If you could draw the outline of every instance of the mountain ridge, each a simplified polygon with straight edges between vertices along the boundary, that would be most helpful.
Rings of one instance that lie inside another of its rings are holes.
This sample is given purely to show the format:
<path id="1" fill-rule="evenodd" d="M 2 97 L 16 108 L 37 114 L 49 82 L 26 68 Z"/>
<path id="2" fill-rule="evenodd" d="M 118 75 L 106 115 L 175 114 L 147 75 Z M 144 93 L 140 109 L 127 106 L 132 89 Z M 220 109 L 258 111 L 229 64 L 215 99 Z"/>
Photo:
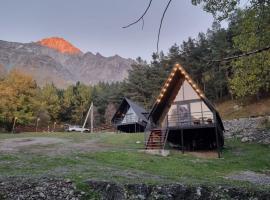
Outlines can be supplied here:
<path id="1" fill-rule="evenodd" d="M 65 40 L 60 39 L 63 44 L 49 44 L 53 46 L 43 45 L 39 42 L 22 43 L 16 42 L 11 42 L 0 40 L 0 65 L 4 66 L 4 70 L 8 71 L 15 68 L 33 76 L 33 78 L 37 81 L 38 85 L 43 86 L 44 84 L 53 82 L 57 87 L 64 88 L 79 81 L 85 84 L 90 85 L 96 84 L 99 82 L 107 82 L 109 83 L 119 81 L 123 81 L 128 75 L 128 71 L 135 60 L 123 58 L 116 54 L 115 56 L 106 57 L 98 53 L 94 54 L 91 52 L 84 53 L 70 43 Z"/>

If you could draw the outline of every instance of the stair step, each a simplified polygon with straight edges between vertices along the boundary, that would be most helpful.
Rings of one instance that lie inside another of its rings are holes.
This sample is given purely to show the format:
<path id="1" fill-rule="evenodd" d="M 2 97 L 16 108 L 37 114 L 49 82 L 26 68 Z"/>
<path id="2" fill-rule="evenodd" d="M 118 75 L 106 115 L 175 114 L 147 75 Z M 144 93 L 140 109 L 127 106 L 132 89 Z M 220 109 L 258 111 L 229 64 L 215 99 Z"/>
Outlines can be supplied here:
<path id="1" fill-rule="evenodd" d="M 146 145 L 146 149 L 162 149 L 164 145 L 165 141 L 165 138 L 163 134 L 163 131 L 159 129 L 155 129 L 153 130 L 152 130 L 148 139 L 148 141 Z"/>

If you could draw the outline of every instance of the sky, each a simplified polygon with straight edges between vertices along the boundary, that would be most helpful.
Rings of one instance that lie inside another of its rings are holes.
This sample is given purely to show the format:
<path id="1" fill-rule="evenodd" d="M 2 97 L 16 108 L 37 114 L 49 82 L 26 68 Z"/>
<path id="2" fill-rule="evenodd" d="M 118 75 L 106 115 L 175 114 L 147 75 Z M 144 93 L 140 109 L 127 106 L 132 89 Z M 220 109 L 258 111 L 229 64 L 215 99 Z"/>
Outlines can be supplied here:
<path id="1" fill-rule="evenodd" d="M 84 52 L 100 53 L 105 56 L 112 56 L 116 54 L 126 58 L 131 58 L 135 59 L 139 56 L 148 61 L 151 60 L 152 53 L 156 51 L 156 43 L 159 24 L 162 14 L 168 0 L 153 0 L 152 6 L 147 14 L 144 18 L 144 28 L 142 31 L 142 22 L 127 29 L 123 29 L 122 26 L 126 25 L 138 18 L 144 11 L 148 4 L 148 0 L 45 0 L 1 0 L 0 5 L 0 40 L 24 43 L 38 41 L 44 38 L 55 36 L 62 37 Z M 212 15 L 203 11 L 201 7 L 192 6 L 191 0 L 173 0 L 165 17 L 161 33 L 160 44 L 160 49 L 166 53 L 174 43 L 181 44 L 183 40 L 187 40 L 189 36 L 196 37 L 199 32 L 204 32 L 212 25 L 213 19 Z"/>

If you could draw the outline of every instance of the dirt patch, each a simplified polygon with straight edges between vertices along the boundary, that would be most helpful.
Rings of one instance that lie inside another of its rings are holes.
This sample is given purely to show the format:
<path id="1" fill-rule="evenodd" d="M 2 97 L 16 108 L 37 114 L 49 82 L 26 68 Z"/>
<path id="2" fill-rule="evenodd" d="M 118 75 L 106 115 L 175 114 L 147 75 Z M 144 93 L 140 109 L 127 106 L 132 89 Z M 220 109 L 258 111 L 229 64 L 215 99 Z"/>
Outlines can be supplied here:
<path id="1" fill-rule="evenodd" d="M 26 153 L 34 153 L 50 155 L 59 155 L 76 151 L 76 152 L 81 151 L 87 152 L 92 151 L 101 151 L 110 148 L 103 145 L 99 145 L 96 140 L 85 140 L 81 142 L 76 142 L 76 143 L 71 140 L 67 139 L 52 137 L 28 137 L 30 138 L 25 138 L 5 139 L 1 141 L 0 142 L 0 152 L 9 153 L 25 152 Z"/>
<path id="2" fill-rule="evenodd" d="M 199 151 L 193 152 L 187 151 L 184 153 L 189 154 L 193 156 L 200 158 L 213 158 L 211 159 L 215 158 L 218 158 L 218 155 L 216 151 Z"/>
<path id="3" fill-rule="evenodd" d="M 45 145 L 61 143 L 64 143 L 68 141 L 69 140 L 57 138 L 41 137 L 34 137 L 32 138 L 21 138 L 11 139 L 7 139 L 0 141 L 0 151 L 5 152 L 16 152 L 20 150 L 21 148 L 30 146 L 35 145 L 41 145 L 39 146 Z"/>
<path id="4" fill-rule="evenodd" d="M 270 185 L 270 176 L 265 174 L 256 173 L 251 171 L 242 171 L 244 172 L 235 173 L 228 176 L 226 178 L 234 180 L 243 181 L 247 181 L 251 183 L 262 185 Z"/>

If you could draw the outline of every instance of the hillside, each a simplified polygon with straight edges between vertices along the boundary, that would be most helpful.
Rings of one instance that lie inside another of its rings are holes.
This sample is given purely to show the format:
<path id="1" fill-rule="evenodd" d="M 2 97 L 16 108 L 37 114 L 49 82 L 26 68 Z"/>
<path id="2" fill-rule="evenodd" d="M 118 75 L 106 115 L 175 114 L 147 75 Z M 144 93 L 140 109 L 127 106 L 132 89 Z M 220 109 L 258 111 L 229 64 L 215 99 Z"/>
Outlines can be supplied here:
<path id="1" fill-rule="evenodd" d="M 57 87 L 62 88 L 79 81 L 88 85 L 100 82 L 110 82 L 121 81 L 128 76 L 128 71 L 131 67 L 131 63 L 135 62 L 131 59 L 126 59 L 117 55 L 109 57 L 105 57 L 98 53 L 94 54 L 90 52 L 84 53 L 63 38 L 54 37 L 44 39 L 37 42 L 27 43 L 23 43 L 9 42 L 0 40 L 0 61 L 1 71 L 7 71 L 14 68 L 18 69 L 28 74 L 32 75 L 39 85 L 42 85 L 53 82 Z"/>
<path id="2" fill-rule="evenodd" d="M 270 115 L 270 97 L 268 98 L 262 99 L 256 102 L 249 103 L 244 105 L 241 105 L 239 102 L 231 100 L 222 102 L 223 103 L 218 103 L 216 106 L 221 115 L 223 119 L 231 119 L 249 117 L 262 116 L 266 115 Z"/>

